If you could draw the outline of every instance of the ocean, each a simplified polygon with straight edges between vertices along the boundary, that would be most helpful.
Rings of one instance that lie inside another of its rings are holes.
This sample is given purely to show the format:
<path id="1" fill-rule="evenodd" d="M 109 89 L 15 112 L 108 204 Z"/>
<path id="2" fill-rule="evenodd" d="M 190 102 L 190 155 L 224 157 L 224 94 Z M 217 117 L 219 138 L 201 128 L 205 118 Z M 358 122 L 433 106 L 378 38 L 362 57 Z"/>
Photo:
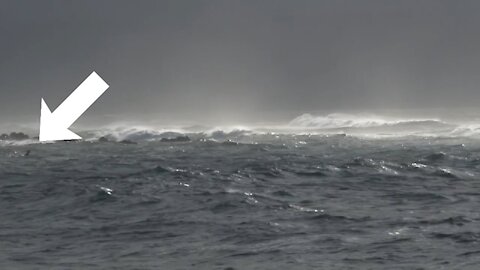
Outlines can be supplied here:
<path id="1" fill-rule="evenodd" d="M 20 141 L 3 141 L 0 146 L 0 269 L 314 269 L 477 269 L 480 262 L 480 138 L 475 127 L 461 126 L 430 119 L 387 122 L 368 119 L 341 119 L 337 116 L 318 118 L 305 114 L 290 123 L 288 127 L 200 131 L 178 130 L 102 129 L 81 133 L 85 140 L 72 142 L 40 143 L 34 140 Z"/>

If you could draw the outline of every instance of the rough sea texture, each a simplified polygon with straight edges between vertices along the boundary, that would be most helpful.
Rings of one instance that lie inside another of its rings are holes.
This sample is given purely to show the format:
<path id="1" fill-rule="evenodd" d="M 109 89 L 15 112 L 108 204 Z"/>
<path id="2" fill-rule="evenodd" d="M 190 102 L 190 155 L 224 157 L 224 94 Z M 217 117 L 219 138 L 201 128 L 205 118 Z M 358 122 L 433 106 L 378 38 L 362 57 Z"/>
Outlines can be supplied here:
<path id="1" fill-rule="evenodd" d="M 137 140 L 138 144 L 88 141 L 0 146 L 0 269 L 369 269 L 478 269 L 480 262 L 480 142 L 476 139 L 408 136 L 396 138 L 366 138 L 338 135 L 305 135 L 245 134 L 238 132 L 211 137 L 190 135 L 192 142 L 162 142 L 158 140 Z"/>

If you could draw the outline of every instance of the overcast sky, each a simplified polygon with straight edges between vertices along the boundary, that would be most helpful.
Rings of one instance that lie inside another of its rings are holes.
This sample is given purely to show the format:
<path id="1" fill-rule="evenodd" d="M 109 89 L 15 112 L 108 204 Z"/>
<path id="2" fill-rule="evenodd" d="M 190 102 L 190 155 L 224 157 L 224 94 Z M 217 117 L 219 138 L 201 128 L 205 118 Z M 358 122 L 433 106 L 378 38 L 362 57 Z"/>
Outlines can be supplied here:
<path id="1" fill-rule="evenodd" d="M 141 121 L 153 118 L 181 121 L 244 121 L 263 118 L 268 119 L 286 112 L 300 113 L 318 110 L 336 112 L 352 110 L 440 108 L 445 106 L 454 110 L 476 106 L 480 99 L 480 1 L 337 0 L 213 1 L 188 0 L 157 1 L 8 1 L 0 0 L 0 121 L 39 121 L 40 99 L 44 97 L 52 110 L 82 81 L 94 70 L 110 84 L 110 88 L 80 120 L 115 117 Z"/>

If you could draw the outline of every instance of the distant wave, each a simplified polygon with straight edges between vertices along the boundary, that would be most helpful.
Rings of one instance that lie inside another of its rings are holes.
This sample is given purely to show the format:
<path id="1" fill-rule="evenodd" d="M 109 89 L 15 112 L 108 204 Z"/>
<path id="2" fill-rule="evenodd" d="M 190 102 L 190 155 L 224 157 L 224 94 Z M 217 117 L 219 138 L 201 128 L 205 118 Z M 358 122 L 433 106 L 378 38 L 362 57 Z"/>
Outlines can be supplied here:
<path id="1" fill-rule="evenodd" d="M 480 123 L 465 124 L 448 122 L 440 119 L 416 118 L 398 118 L 367 114 L 360 114 L 356 115 L 339 113 L 324 115 L 315 115 L 306 113 L 301 115 L 282 125 L 250 126 L 195 126 L 159 127 L 119 125 L 86 131 L 76 131 L 85 141 L 97 141 L 103 137 L 103 141 L 128 141 L 137 142 L 162 140 L 173 142 L 177 137 L 188 136 L 188 141 L 207 140 L 221 142 L 229 141 L 238 142 L 250 142 L 275 140 L 280 135 L 292 136 L 305 134 L 316 135 L 333 135 L 352 136 L 366 138 L 390 138 L 414 136 L 419 137 L 444 137 L 453 138 L 457 137 L 480 138 Z M 38 143 L 38 140 L 27 140 L 23 141 L 0 141 L 0 145 L 18 145 Z"/>
<path id="2" fill-rule="evenodd" d="M 288 126 L 295 127 L 328 129 L 335 128 L 361 128 L 385 126 L 402 125 L 431 125 L 442 126 L 449 125 L 437 119 L 392 119 L 371 115 L 357 115 L 334 113 L 336 114 L 329 114 L 325 116 L 316 116 L 306 113 L 292 120 Z"/>
<path id="3" fill-rule="evenodd" d="M 103 129 L 85 132 L 83 135 L 86 139 L 98 139 L 104 137 L 110 140 L 119 141 L 125 140 L 138 141 L 146 141 L 160 139 L 166 137 L 171 137 L 180 135 L 185 134 L 185 131 L 180 129 L 155 129 L 147 127 L 118 127 L 113 129 Z"/>
<path id="4" fill-rule="evenodd" d="M 350 135 L 378 136 L 383 137 L 388 136 L 392 137 L 413 136 L 440 136 L 453 137 L 474 136 L 480 134 L 480 128 L 478 133 L 470 128 L 463 129 L 460 124 L 446 122 L 439 119 L 415 118 L 402 118 L 384 117 L 373 115 L 330 114 L 323 116 L 315 116 L 311 114 L 304 114 L 289 122 L 288 126 L 295 130 L 311 131 L 317 133 L 337 131 L 341 131 Z"/>
<path id="5" fill-rule="evenodd" d="M 145 127 L 141 127 L 132 128 L 126 127 L 124 128 L 119 127 L 112 129 L 105 129 L 89 131 L 81 133 L 82 137 L 86 140 L 97 140 L 102 137 L 112 141 L 125 141 L 125 140 L 138 142 L 141 141 L 154 141 L 164 139 L 169 139 L 184 136 L 191 136 L 197 139 L 209 139 L 223 141 L 223 140 L 238 139 L 250 135 L 255 132 L 251 130 L 232 128 L 217 128 L 205 127 L 203 131 L 202 130 L 190 131 L 188 127 L 171 129 L 166 128 L 162 129 L 157 129 Z"/>
<path id="6" fill-rule="evenodd" d="M 451 136 L 455 136 L 472 137 L 480 136 L 480 124 L 466 124 L 464 125 L 460 125 L 453 129 L 450 133 Z"/>
<path id="7" fill-rule="evenodd" d="M 16 146 L 34 144 L 39 143 L 39 141 L 35 139 L 29 139 L 25 140 L 0 140 L 0 146 Z"/>

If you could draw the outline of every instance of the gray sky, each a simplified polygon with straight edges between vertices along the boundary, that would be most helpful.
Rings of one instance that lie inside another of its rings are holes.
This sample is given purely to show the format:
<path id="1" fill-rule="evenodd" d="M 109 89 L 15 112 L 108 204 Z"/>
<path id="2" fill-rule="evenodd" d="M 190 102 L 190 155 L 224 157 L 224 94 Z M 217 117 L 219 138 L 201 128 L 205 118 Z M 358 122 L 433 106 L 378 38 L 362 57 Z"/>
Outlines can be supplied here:
<path id="1" fill-rule="evenodd" d="M 40 98 L 44 97 L 52 110 L 82 81 L 94 70 L 110 84 L 110 88 L 79 121 L 110 117 L 142 122 L 154 118 L 169 121 L 248 121 L 300 114 L 311 111 L 329 111 L 391 109 L 423 109 L 447 107 L 453 110 L 476 106 L 480 98 L 480 1 L 354 0 L 226 1 L 177 0 L 169 1 L 8 1 L 0 0 L 0 121 L 39 121 Z"/>

